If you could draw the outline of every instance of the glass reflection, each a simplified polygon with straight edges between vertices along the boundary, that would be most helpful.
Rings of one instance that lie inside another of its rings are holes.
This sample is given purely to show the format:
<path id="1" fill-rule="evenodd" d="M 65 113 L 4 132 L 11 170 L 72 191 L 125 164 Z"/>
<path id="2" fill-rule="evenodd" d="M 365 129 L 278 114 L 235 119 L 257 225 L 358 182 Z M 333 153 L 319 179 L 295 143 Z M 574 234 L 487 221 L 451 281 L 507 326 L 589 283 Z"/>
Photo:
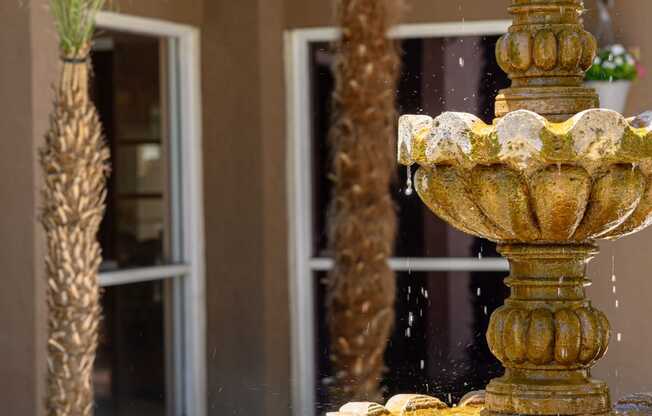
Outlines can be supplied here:
<path id="1" fill-rule="evenodd" d="M 401 41 L 402 57 L 402 69 L 397 92 L 397 102 L 400 114 L 439 114 L 445 111 L 462 111 L 478 114 L 487 122 L 492 122 L 494 107 L 494 100 L 498 90 L 509 85 L 508 77 L 498 68 L 494 53 L 497 36 L 466 36 L 441 38 L 409 39 Z M 458 256 L 464 257 L 491 256 L 495 251 L 495 244 L 485 241 L 479 244 L 473 238 L 453 229 L 431 213 L 419 199 L 415 192 L 411 197 L 405 196 L 406 173 L 405 168 L 399 168 L 392 189 L 399 218 L 399 226 L 394 255 L 398 257 L 435 257 Z M 331 191 L 329 150 L 327 134 L 331 117 L 331 103 L 330 98 L 334 88 L 332 72 L 333 58 L 329 45 L 325 43 L 314 43 L 311 47 L 313 130 L 313 236 L 313 255 L 317 257 L 328 256 L 325 227 Z"/>
<path id="2" fill-rule="evenodd" d="M 93 96 L 103 123 L 106 137 L 111 149 L 112 174 L 109 181 L 106 214 L 100 230 L 100 237 L 104 258 L 102 267 L 104 271 L 161 264 L 166 261 L 166 241 L 169 225 L 168 201 L 169 193 L 166 146 L 165 100 L 162 93 L 161 50 L 164 42 L 158 38 L 107 32 L 97 42 L 92 54 L 94 71 Z"/>
<path id="3" fill-rule="evenodd" d="M 385 354 L 387 369 L 382 381 L 387 397 L 404 392 L 418 392 L 449 400 L 449 404 L 456 403 L 465 394 L 473 390 L 483 389 L 489 380 L 500 375 L 502 369 L 499 363 L 490 353 L 485 339 L 485 335 L 491 313 L 502 304 L 508 293 L 508 288 L 501 283 L 506 273 L 501 272 L 396 272 L 397 289 L 395 326 Z M 333 375 L 329 355 L 330 344 L 325 305 L 327 272 L 319 272 L 314 274 L 315 288 L 317 340 L 316 351 L 318 375 L 317 386 L 318 411 L 332 410 L 335 405 L 329 398 L 328 385 Z"/>
<path id="4" fill-rule="evenodd" d="M 93 376 L 97 403 L 96 416 L 164 416 L 166 408 L 166 395 L 165 382 L 166 378 L 165 335 L 165 309 L 168 305 L 165 283 L 158 281 L 106 288 L 102 297 L 103 317 L 100 335 L 100 342 Z"/>

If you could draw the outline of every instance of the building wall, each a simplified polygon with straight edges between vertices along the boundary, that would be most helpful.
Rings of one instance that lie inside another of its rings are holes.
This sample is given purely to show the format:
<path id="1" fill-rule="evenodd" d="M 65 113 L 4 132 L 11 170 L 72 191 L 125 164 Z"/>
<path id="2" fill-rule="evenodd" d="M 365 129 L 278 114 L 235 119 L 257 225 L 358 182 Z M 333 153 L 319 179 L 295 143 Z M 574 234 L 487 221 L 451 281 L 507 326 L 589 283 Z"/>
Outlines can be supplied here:
<path id="1" fill-rule="evenodd" d="M 285 281 L 284 208 L 276 206 L 284 202 L 283 182 L 277 183 L 283 176 L 283 165 L 277 154 L 283 142 L 282 115 L 278 115 L 281 99 L 278 88 L 282 83 L 280 14 L 282 3 L 274 0 L 242 0 L 238 2 L 219 1 L 205 3 L 203 50 L 205 144 L 204 149 L 208 267 L 208 334 L 209 374 L 208 397 L 210 414 L 283 414 L 289 412 L 288 371 L 289 367 L 287 294 Z"/>
<path id="2" fill-rule="evenodd" d="M 204 0 L 105 0 L 107 10 L 139 16 L 154 18 L 193 25 L 201 25 L 203 20 Z"/>
<path id="3" fill-rule="evenodd" d="M 649 318 L 652 314 L 652 304 L 649 300 L 652 295 L 652 280 L 649 275 L 652 268 L 652 230 L 646 230 L 636 235 L 624 238 L 618 242 L 601 244 L 601 253 L 590 265 L 590 278 L 595 282 L 589 291 L 596 306 L 605 311 L 612 323 L 613 333 L 608 354 L 597 366 L 594 375 L 608 381 L 612 391 L 612 397 L 619 398 L 631 393 L 652 390 L 652 361 L 648 358 L 652 349 L 652 328 Z M 616 1 L 617 9 L 613 16 L 617 40 L 629 47 L 640 47 L 642 55 L 642 63 L 648 70 L 652 68 L 652 27 L 646 17 L 652 13 L 652 2 L 642 1 Z M 627 106 L 626 115 L 635 115 L 652 108 L 652 76 L 648 75 L 634 84 Z M 595 20 L 595 0 L 589 0 L 585 6 L 590 10 L 586 19 L 590 22 Z M 611 282 L 612 268 L 615 269 L 616 283 Z M 621 333 L 621 343 L 617 339 L 617 333 Z M 617 299 L 619 307 L 614 306 Z M 616 286 L 616 294 L 612 292 Z"/>
<path id="4" fill-rule="evenodd" d="M 36 173 L 37 165 L 36 155 L 46 129 L 51 100 L 41 92 L 48 91 L 56 73 L 52 64 L 57 56 L 52 35 L 53 29 L 44 7 L 15 2 L 1 2 L 0 7 L 0 49 L 2 53 L 0 68 L 0 157 L 0 197 L 3 201 L 0 222 L 0 264 L 3 270 L 0 295 L 0 398 L 3 413 L 13 415 L 41 415 L 45 384 L 45 356 L 46 336 L 42 238 L 41 230 L 37 223 L 38 213 L 40 181 Z"/>
<path id="5" fill-rule="evenodd" d="M 404 22 L 417 23 L 474 20 L 503 19 L 507 17 L 506 9 L 508 2 L 504 0 L 497 1 L 475 0 L 434 1 L 429 0 L 403 0 L 403 15 L 401 19 Z M 286 28 L 315 27 L 332 25 L 334 20 L 334 1 L 312 0 L 286 0 Z"/>

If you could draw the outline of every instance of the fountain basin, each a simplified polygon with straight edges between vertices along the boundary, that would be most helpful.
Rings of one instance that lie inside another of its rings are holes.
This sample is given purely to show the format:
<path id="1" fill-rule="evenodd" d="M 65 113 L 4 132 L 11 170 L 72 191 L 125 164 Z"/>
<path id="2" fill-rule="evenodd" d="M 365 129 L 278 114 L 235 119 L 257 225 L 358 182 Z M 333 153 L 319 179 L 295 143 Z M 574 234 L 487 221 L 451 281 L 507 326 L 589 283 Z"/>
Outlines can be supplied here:
<path id="1" fill-rule="evenodd" d="M 581 112 L 563 123 L 554 123 L 528 110 L 515 111 L 489 125 L 471 114 L 447 112 L 434 119 L 424 115 L 409 115 L 400 117 L 398 155 L 399 162 L 407 166 L 420 165 L 415 178 L 415 187 L 421 198 L 433 212 L 455 227 L 467 233 L 498 242 L 574 244 L 597 239 L 615 239 L 641 230 L 652 223 L 652 126 L 649 112 L 628 120 L 612 110 L 592 109 Z"/>

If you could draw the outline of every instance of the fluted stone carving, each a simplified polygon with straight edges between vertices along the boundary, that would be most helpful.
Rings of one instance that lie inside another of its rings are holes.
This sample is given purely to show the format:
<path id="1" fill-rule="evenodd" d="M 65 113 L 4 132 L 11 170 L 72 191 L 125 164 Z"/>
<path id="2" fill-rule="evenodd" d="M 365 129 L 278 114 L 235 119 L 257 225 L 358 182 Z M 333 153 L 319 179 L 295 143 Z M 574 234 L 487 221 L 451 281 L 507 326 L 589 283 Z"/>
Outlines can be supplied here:
<path id="1" fill-rule="evenodd" d="M 487 337 L 491 351 L 505 366 L 512 366 L 516 368 L 539 368 L 544 364 L 550 369 L 560 367 L 567 368 L 571 367 L 575 368 L 588 367 L 603 356 L 608 346 L 610 328 L 607 320 L 603 313 L 591 307 L 583 306 L 579 308 L 562 308 L 555 311 L 542 307 L 529 310 L 522 308 L 503 306 L 492 315 Z"/>
<path id="2" fill-rule="evenodd" d="M 591 65 L 596 52 L 596 40 L 591 34 L 583 29 L 580 18 L 583 11 L 583 3 L 579 0 L 512 0 L 512 5 L 509 9 L 514 18 L 514 24 L 507 33 L 497 42 L 496 49 L 497 62 L 512 80 L 512 87 L 502 91 L 496 101 L 496 113 L 498 117 L 519 109 L 527 109 L 556 120 L 562 120 L 586 108 L 597 107 L 598 99 L 594 91 L 582 86 L 584 73 Z"/>
<path id="3" fill-rule="evenodd" d="M 597 45 L 594 37 L 589 32 L 579 29 L 570 30 L 566 29 L 556 32 L 546 27 L 533 33 L 529 31 L 511 32 L 501 37 L 496 46 L 496 52 L 498 63 L 503 70 L 515 78 L 546 75 L 554 70 L 559 75 L 578 77 L 583 77 L 584 72 L 590 68 L 596 53 Z"/>
<path id="4" fill-rule="evenodd" d="M 534 113 L 524 110 L 511 113 L 489 126 L 472 115 L 461 113 L 445 113 L 434 119 L 424 115 L 402 116 L 399 125 L 399 161 L 407 166 L 417 162 L 421 167 L 415 175 L 415 186 L 423 201 L 438 215 L 462 231 L 494 241 L 567 243 L 599 238 L 616 239 L 647 227 L 652 220 L 652 129 L 645 116 L 627 120 L 614 111 L 597 109 L 583 111 L 564 123 L 553 123 Z"/>

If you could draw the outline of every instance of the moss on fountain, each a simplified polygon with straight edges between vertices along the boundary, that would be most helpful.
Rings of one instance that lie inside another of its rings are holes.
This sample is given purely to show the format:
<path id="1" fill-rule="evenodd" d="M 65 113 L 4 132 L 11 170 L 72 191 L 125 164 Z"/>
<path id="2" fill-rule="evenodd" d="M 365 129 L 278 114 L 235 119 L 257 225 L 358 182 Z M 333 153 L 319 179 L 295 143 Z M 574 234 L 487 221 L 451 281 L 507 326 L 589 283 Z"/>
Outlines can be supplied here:
<path id="1" fill-rule="evenodd" d="M 433 212 L 462 231 L 498 242 L 558 243 L 581 242 L 601 238 L 613 239 L 636 232 L 652 223 L 652 129 L 646 117 L 627 120 L 611 110 L 593 109 L 584 111 L 564 122 L 555 123 L 527 110 L 513 112 L 489 125 L 471 114 L 447 112 L 434 119 L 422 115 L 401 117 L 399 125 L 399 162 L 408 165 L 417 164 L 421 166 L 416 175 L 415 185 L 420 196 Z"/>
<path id="2" fill-rule="evenodd" d="M 504 164 L 514 169 L 531 171 L 546 164 L 576 164 L 591 170 L 606 163 L 639 163 L 652 158 L 652 129 L 650 125 L 640 126 L 635 118 L 628 120 L 614 111 L 602 109 L 592 109 L 581 112 L 563 123 L 551 122 L 537 114 L 527 110 L 519 110 L 509 114 L 489 125 L 471 114 L 447 112 L 434 119 L 424 115 L 405 115 L 399 119 L 399 143 L 398 161 L 404 165 L 419 164 L 423 166 L 433 166 L 439 164 L 452 164 L 467 168 L 477 165 Z"/>

